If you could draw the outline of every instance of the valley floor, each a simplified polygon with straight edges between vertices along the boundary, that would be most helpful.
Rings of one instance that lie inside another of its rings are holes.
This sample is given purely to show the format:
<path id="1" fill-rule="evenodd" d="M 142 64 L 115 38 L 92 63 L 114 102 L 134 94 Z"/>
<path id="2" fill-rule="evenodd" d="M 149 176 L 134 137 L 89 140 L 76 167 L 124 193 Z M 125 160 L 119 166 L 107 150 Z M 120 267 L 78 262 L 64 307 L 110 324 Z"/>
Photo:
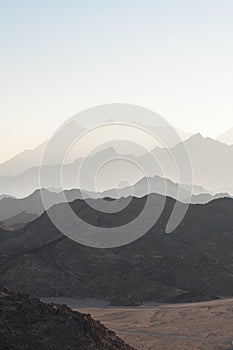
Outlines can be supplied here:
<path id="1" fill-rule="evenodd" d="M 134 308 L 121 308 L 105 307 L 79 308 L 79 311 L 91 314 L 95 319 L 99 320 L 109 328 L 113 330 L 123 339 L 129 344 L 135 347 L 139 350 L 191 350 L 195 349 L 206 350 L 233 350 L 233 299 L 226 299 L 200 303 L 188 304 L 159 305 Z"/>

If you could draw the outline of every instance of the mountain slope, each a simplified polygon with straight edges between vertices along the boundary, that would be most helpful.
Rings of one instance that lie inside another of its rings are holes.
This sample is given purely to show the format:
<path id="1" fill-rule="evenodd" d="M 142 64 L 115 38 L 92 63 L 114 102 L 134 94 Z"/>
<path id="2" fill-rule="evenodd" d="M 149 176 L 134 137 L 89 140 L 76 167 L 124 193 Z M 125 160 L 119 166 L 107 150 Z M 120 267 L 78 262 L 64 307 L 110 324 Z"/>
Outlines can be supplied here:
<path id="1" fill-rule="evenodd" d="M 222 134 L 219 136 L 218 136 L 217 140 L 219 140 L 221 142 L 225 143 L 229 145 L 233 145 L 233 128 L 230 129 L 226 131 Z"/>
<path id="2" fill-rule="evenodd" d="M 31 150 L 26 150 L 18 154 L 7 161 L 3 162 L 0 166 L 0 176 L 2 177 L 6 176 L 10 177 L 14 177 L 19 175 L 31 168 L 40 166 L 43 154 L 48 142 L 47 140 L 35 148 Z M 70 121 L 72 122 L 67 122 L 63 129 L 58 131 L 54 137 L 54 140 L 59 139 L 59 143 L 53 148 L 52 156 L 47 159 L 48 163 L 45 164 L 55 165 L 58 163 L 60 148 L 62 148 L 63 144 L 66 144 L 67 139 L 71 139 L 73 135 L 80 134 L 86 130 L 82 128 L 74 121 Z"/>
<path id="3" fill-rule="evenodd" d="M 75 199 L 81 198 L 80 190 L 73 190 L 65 191 L 63 196 L 63 193 L 58 193 L 49 191 L 42 189 L 41 191 L 37 190 L 29 196 L 25 198 L 5 198 L 0 201 L 0 221 L 5 221 L 23 212 L 27 212 L 28 214 L 32 214 L 41 215 L 45 210 L 41 196 L 41 192 L 47 199 L 47 201 L 52 207 L 52 205 L 60 203 L 64 201 L 64 194 L 68 201 L 72 201 Z"/>
<path id="4" fill-rule="evenodd" d="M 10 231 L 16 230 L 22 228 L 28 224 L 28 223 L 33 221 L 38 218 L 38 215 L 36 214 L 30 214 L 24 211 L 23 211 L 18 214 L 4 221 L 0 222 L 0 227 L 2 227 L 2 229 Z"/>
<path id="5" fill-rule="evenodd" d="M 37 166 L 41 163 L 41 159 L 42 155 L 47 143 L 47 140 L 32 150 L 26 150 L 18 154 L 4 163 L 0 164 L 0 172 L 1 176 L 16 176 L 33 166 Z"/>
<path id="6" fill-rule="evenodd" d="M 138 300 L 170 301 L 178 295 L 188 292 L 197 297 L 227 296 L 233 294 L 233 279 L 232 270 L 233 253 L 232 249 L 233 239 L 233 220 L 232 216 L 233 204 L 232 199 L 222 199 L 213 201 L 205 205 L 192 205 L 181 225 L 170 235 L 164 234 L 167 221 L 174 204 L 173 199 L 167 198 L 165 209 L 160 219 L 149 232 L 140 239 L 124 247 L 104 250 L 86 247 L 72 241 L 61 234 L 52 224 L 46 213 L 20 231 L 13 232 L 7 235 L 2 232 L 0 236 L 3 237 L 0 247 L 0 284 L 10 287 L 16 287 L 22 291 L 28 291 L 37 296 L 63 296 L 104 298 L 117 303 L 133 303 Z M 125 209 L 124 213 L 112 214 L 97 213 L 84 202 L 80 200 L 71 203 L 72 209 L 84 220 L 94 225 L 108 227 L 116 227 L 132 220 L 144 206 L 145 198 L 133 198 L 129 206 Z M 62 205 L 58 205 L 52 209 L 62 213 Z M 158 206 L 163 197 L 155 196 Z M 62 219 L 69 222 L 69 216 Z"/>
<path id="7" fill-rule="evenodd" d="M 193 178 L 192 180 L 194 184 L 204 186 L 202 187 L 207 188 L 213 193 L 222 192 L 226 192 L 227 189 L 232 187 L 233 169 L 233 165 L 232 161 L 233 157 L 233 145 L 230 146 L 212 139 L 203 137 L 199 134 L 193 136 L 183 143 L 185 144 L 190 156 L 190 160 L 193 172 Z M 168 150 L 155 148 L 152 152 L 164 171 L 164 176 L 174 182 L 178 182 L 179 177 L 177 173 L 176 165 L 171 162 Z M 182 164 L 182 155 L 183 145 L 179 144 L 172 149 L 172 153 L 175 159 Z"/>
<path id="8" fill-rule="evenodd" d="M 102 192 L 115 187 L 118 182 L 123 178 L 127 180 L 130 184 L 134 184 L 142 178 L 143 174 L 135 168 L 146 169 L 146 176 L 151 177 L 158 176 L 166 178 L 176 183 L 180 183 L 180 180 L 176 165 L 171 158 L 171 153 L 178 164 L 183 164 L 183 147 L 185 145 L 190 155 L 190 167 L 193 171 L 193 179 L 186 180 L 204 188 L 215 194 L 221 192 L 228 192 L 232 195 L 233 162 L 233 147 L 209 138 L 204 138 L 200 135 L 194 135 L 183 144 L 179 144 L 171 149 L 157 148 L 153 149 L 152 154 L 147 153 L 139 157 L 132 155 L 124 155 L 126 161 L 120 162 L 115 160 L 121 156 L 112 148 L 108 148 L 90 156 L 84 159 L 79 158 L 72 163 L 63 165 L 63 188 L 67 189 L 72 188 L 82 188 L 88 191 L 92 191 Z M 40 168 L 35 166 L 29 169 L 17 176 L 0 176 L 0 193 L 6 193 L 14 196 L 23 197 L 27 196 L 34 191 L 39 188 L 61 187 L 60 167 L 56 165 L 46 165 L 42 169 L 43 179 L 40 183 Z M 96 190 L 90 174 L 98 174 L 97 179 L 98 187 Z M 98 168 L 107 162 L 108 164 L 106 172 L 98 173 Z M 82 167 L 81 181 L 78 181 L 77 175 Z M 137 167 L 130 166 L 130 164 L 137 164 Z M 151 159 L 153 154 L 155 160 Z"/>
<path id="9" fill-rule="evenodd" d="M 26 171 L 32 167 L 37 167 L 41 164 L 42 156 L 48 142 L 47 140 L 31 150 L 26 150 L 16 155 L 10 159 L 0 164 L 0 177 L 9 176 L 15 177 Z M 54 148 L 49 159 L 47 159 L 46 165 L 55 165 L 59 163 L 58 161 L 60 153 L 60 150 L 65 143 L 75 135 L 79 136 L 87 131 L 85 128 L 77 124 L 77 122 L 73 120 L 66 123 L 66 124 L 62 129 L 57 131 L 54 137 L 55 143 Z M 96 147 L 96 145 L 93 141 L 97 135 L 87 138 L 86 144 L 79 141 L 79 143 L 70 150 L 69 159 L 68 163 L 72 162 L 76 159 L 84 156 L 88 150 Z M 159 128 L 152 128 L 152 131 L 159 135 L 164 135 L 169 141 L 168 147 L 174 147 L 177 143 L 177 137 L 173 140 L 170 134 L 170 129 L 165 127 Z M 177 132 L 180 136 L 181 140 L 185 140 L 192 135 L 191 134 L 177 129 Z M 140 148 L 134 151 L 135 147 L 131 147 L 129 143 L 127 145 L 127 153 L 131 153 L 135 155 L 139 154 Z M 121 146 L 121 142 L 117 144 L 115 144 L 117 152 L 121 154 L 125 153 L 125 145 Z M 137 141 L 138 133 L 134 134 L 133 128 L 126 131 L 129 133 L 129 139 L 134 135 L 135 143 Z M 151 146 L 152 149 L 154 147 L 161 144 L 155 140 Z M 99 146 L 97 151 L 101 151 L 103 147 Z M 114 142 L 109 142 L 109 146 L 110 148 Z"/>
<path id="10" fill-rule="evenodd" d="M 0 221 L 7 221 L 6 224 L 8 224 L 8 220 L 15 217 L 14 224 L 26 223 L 32 221 L 29 215 L 28 219 L 22 221 L 22 213 L 41 215 L 45 210 L 41 196 L 41 192 L 46 199 L 47 199 L 48 207 L 64 202 L 64 196 L 70 202 L 76 199 L 89 198 L 100 198 L 109 197 L 113 198 L 128 197 L 132 195 L 135 197 L 142 197 L 150 193 L 155 193 L 168 196 L 176 199 L 179 195 L 180 200 L 184 203 L 191 201 L 192 204 L 202 204 L 207 203 L 214 199 L 226 197 L 230 196 L 226 193 L 220 193 L 213 195 L 203 188 L 199 186 L 193 186 L 192 191 L 194 193 L 191 197 L 191 192 L 188 186 L 176 184 L 167 179 L 164 179 L 158 176 L 153 176 L 155 177 L 143 178 L 133 185 L 129 187 L 125 187 L 117 189 L 112 189 L 102 192 L 93 192 L 76 189 L 55 192 L 46 190 L 46 189 L 37 190 L 27 197 L 23 198 L 6 198 L 0 199 Z"/>
<path id="11" fill-rule="evenodd" d="M 71 309 L 64 305 L 52 304 L 46 304 L 35 298 L 22 294 L 9 292 L 5 289 L 0 289 L 0 308 L 1 312 L 0 325 L 0 348 L 3 350 L 56 350 L 133 350 L 133 348 L 124 343 L 116 334 L 105 327 L 99 322 L 92 319 L 90 315 L 72 311 Z"/>

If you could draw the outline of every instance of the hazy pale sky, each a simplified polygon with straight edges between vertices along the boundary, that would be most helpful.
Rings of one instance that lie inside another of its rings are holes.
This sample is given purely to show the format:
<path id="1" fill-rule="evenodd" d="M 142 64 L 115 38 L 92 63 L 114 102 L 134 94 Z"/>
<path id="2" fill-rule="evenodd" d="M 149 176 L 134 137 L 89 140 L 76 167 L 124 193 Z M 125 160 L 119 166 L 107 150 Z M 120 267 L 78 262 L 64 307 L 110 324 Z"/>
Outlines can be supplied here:
<path id="1" fill-rule="evenodd" d="M 172 124 L 187 131 L 198 132 L 214 137 L 233 126 L 233 0 L 147 0 L 143 1 L 133 0 L 84 0 L 20 0 L 0 1 L 0 43 L 1 47 L 0 64 L 0 98 L 1 132 L 0 145 L 1 149 L 0 162 L 26 148 L 32 148 L 50 136 L 57 127 L 69 117 L 86 108 L 104 103 L 117 102 L 125 102 L 141 105 L 152 109 L 164 117 Z"/>

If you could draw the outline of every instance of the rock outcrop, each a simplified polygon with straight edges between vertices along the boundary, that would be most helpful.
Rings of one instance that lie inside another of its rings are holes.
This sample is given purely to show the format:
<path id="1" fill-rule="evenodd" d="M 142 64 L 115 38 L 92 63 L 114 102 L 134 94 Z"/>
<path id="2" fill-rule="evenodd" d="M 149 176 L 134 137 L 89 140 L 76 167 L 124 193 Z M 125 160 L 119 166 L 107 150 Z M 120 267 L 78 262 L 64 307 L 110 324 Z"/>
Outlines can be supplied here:
<path id="1" fill-rule="evenodd" d="M 28 295 L 10 292 L 6 289 L 0 289 L 0 349 L 3 350 L 136 350 L 126 344 L 113 332 L 109 330 L 99 322 L 92 319 L 89 314 L 83 314 L 73 311 L 65 305 L 51 304 L 42 303 L 39 299 L 33 298 Z"/>

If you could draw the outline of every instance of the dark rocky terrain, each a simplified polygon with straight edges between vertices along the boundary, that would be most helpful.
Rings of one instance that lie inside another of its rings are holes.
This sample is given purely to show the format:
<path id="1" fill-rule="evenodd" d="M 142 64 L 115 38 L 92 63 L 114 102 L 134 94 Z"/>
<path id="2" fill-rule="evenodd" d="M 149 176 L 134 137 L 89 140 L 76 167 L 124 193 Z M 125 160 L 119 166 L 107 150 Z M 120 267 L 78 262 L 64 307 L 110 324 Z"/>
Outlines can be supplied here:
<path id="1" fill-rule="evenodd" d="M 23 294 L 9 292 L 7 289 L 0 289 L 0 349 L 3 350 L 95 350 L 133 350 L 133 348 L 124 343 L 116 334 L 105 327 L 99 322 L 92 319 L 90 315 L 72 311 L 71 309 L 64 305 L 42 303 L 40 300 Z"/>
<path id="2" fill-rule="evenodd" d="M 22 212 L 4 221 L 0 222 L 0 226 L 3 230 L 12 231 L 23 228 L 26 224 L 35 220 L 39 216 L 36 214 L 31 214 L 24 211 L 22 211 Z"/>
<path id="3" fill-rule="evenodd" d="M 179 300 L 178 295 L 183 295 L 180 299 L 185 301 L 185 292 L 195 300 L 206 300 L 221 296 L 233 296 L 233 199 L 221 199 L 213 201 L 205 205 L 192 205 L 181 225 L 171 234 L 164 234 L 166 223 L 174 205 L 174 200 L 167 198 L 164 211 L 159 220 L 149 232 L 140 239 L 124 247 L 111 249 L 98 249 L 86 247 L 74 242 L 61 234 L 51 222 L 46 212 L 39 218 L 22 229 L 14 232 L 0 232 L 0 284 L 10 288 L 17 288 L 21 293 L 25 291 L 37 296 L 44 297 L 67 296 L 67 297 L 108 299 L 112 304 L 134 305 L 144 301 L 166 301 Z M 145 198 L 134 198 L 129 206 L 122 212 L 115 214 L 108 214 L 98 213 L 81 200 L 74 201 L 71 205 L 74 211 L 85 220 L 99 226 L 114 227 L 129 221 L 139 213 L 145 203 Z M 156 196 L 156 202 L 162 200 L 162 196 Z M 61 204 L 54 210 L 62 210 Z"/>

